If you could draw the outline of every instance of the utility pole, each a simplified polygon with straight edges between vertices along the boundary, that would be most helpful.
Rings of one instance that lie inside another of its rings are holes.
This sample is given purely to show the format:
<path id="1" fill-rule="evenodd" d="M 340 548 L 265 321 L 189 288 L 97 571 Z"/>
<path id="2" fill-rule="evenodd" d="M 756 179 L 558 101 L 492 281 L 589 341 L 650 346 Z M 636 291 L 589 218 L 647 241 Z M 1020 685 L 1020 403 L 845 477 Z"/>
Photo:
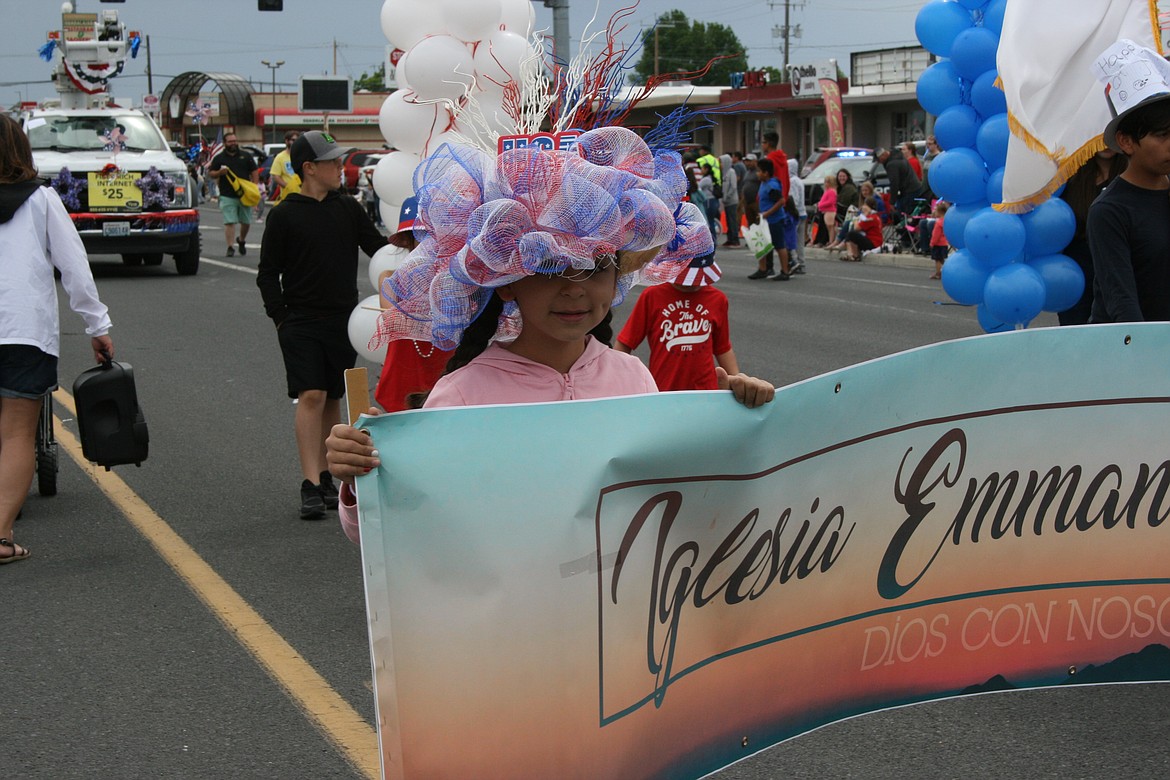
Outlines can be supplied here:
<path id="1" fill-rule="evenodd" d="M 148 81 L 147 93 L 152 95 L 154 94 L 153 85 L 153 73 L 151 61 L 151 53 L 150 36 L 146 34 L 145 38 L 146 58 L 147 62 L 146 66 L 146 70 Z"/>
<path id="2" fill-rule="evenodd" d="M 791 25 L 791 13 L 793 5 L 799 8 L 803 6 L 805 0 L 783 0 L 784 10 L 784 24 L 780 26 L 774 26 L 772 32 L 772 38 L 783 38 L 782 50 L 783 54 L 783 67 L 786 73 L 790 61 L 791 38 L 801 38 L 801 29 L 799 24 Z M 770 7 L 774 10 L 778 0 L 769 0 Z"/>
<path id="3" fill-rule="evenodd" d="M 569 0 L 542 0 L 544 6 L 553 9 L 553 22 L 554 56 L 566 63 L 572 60 L 572 55 L 569 34 Z"/>
<path id="4" fill-rule="evenodd" d="M 784 24 L 785 34 L 784 39 L 783 62 L 784 70 L 786 73 L 790 62 L 790 33 L 791 29 L 790 22 L 790 9 L 791 5 L 789 0 L 785 0 L 785 9 Z"/>

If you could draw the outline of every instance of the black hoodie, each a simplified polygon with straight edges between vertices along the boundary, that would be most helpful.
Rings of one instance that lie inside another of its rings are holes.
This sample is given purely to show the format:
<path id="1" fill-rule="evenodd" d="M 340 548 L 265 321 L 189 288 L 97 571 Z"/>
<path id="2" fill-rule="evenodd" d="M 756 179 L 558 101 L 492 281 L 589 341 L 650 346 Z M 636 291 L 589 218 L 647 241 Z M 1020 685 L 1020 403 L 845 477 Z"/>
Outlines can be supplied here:
<path id="1" fill-rule="evenodd" d="M 16 183 L 0 184 L 0 225 L 9 222 L 20 208 L 27 200 L 41 185 L 36 180 Z"/>
<path id="2" fill-rule="evenodd" d="M 321 201 L 296 192 L 271 210 L 266 221 L 257 278 L 267 314 L 278 326 L 290 312 L 311 316 L 348 315 L 358 303 L 357 277 L 359 248 L 371 257 L 388 242 L 377 229 L 362 206 L 353 198 L 333 190 Z"/>

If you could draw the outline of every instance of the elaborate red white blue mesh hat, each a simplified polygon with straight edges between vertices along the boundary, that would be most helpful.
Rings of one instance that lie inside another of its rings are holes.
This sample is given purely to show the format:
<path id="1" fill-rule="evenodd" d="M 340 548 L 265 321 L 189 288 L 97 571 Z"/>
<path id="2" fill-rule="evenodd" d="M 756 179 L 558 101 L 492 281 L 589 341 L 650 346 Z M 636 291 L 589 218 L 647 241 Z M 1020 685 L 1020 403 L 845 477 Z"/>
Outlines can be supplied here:
<path id="1" fill-rule="evenodd" d="M 533 274 L 552 274 L 592 269 L 601 262 L 619 261 L 619 279 L 613 304 L 618 306 L 638 277 L 654 282 L 673 281 L 694 257 L 713 253 L 714 247 L 706 221 L 696 205 L 683 201 L 687 188 L 679 154 L 672 151 L 653 152 L 635 132 L 622 127 L 604 127 L 582 133 L 570 149 L 529 146 L 507 150 L 496 156 L 469 146 L 444 144 L 416 169 L 414 186 L 420 208 L 414 228 L 419 244 L 405 264 L 383 284 L 383 294 L 392 305 L 380 317 L 373 344 L 404 338 L 427 340 L 444 349 L 452 349 L 489 300 L 494 289 Z M 497 338 L 505 339 L 518 333 L 519 315 L 512 301 L 505 308 Z"/>

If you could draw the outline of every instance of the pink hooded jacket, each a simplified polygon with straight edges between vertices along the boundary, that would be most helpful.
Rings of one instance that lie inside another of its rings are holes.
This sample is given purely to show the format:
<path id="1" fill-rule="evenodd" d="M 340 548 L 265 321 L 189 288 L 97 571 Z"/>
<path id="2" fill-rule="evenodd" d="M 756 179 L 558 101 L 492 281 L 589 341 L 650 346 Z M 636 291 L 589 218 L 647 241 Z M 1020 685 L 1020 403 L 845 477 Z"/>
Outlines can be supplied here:
<path id="1" fill-rule="evenodd" d="M 641 360 L 632 355 L 616 352 L 590 336 L 583 353 L 567 374 L 511 352 L 495 343 L 465 366 L 439 379 L 424 405 L 425 409 L 465 406 L 583 400 L 658 392 L 654 379 Z M 339 518 L 347 537 L 355 543 L 359 542 L 356 498 L 347 485 L 343 485 L 338 506 Z"/>

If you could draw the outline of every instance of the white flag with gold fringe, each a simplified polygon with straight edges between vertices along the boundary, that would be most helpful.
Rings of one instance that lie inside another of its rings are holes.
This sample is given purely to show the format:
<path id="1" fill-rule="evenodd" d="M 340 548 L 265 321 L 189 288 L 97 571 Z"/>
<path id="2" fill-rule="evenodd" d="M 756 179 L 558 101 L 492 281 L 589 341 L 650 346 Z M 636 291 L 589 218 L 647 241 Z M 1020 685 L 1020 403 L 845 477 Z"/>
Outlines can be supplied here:
<path id="1" fill-rule="evenodd" d="M 1006 96 L 1011 130 L 1000 210 L 1024 213 L 1048 198 L 1090 157 L 1105 147 L 1101 134 L 1111 118 L 1103 89 L 1096 79 L 1096 58 L 1119 39 L 1126 38 L 1160 52 L 1162 48 L 1156 0 L 1016 0 L 1007 4 L 997 58 L 998 73 Z"/>

